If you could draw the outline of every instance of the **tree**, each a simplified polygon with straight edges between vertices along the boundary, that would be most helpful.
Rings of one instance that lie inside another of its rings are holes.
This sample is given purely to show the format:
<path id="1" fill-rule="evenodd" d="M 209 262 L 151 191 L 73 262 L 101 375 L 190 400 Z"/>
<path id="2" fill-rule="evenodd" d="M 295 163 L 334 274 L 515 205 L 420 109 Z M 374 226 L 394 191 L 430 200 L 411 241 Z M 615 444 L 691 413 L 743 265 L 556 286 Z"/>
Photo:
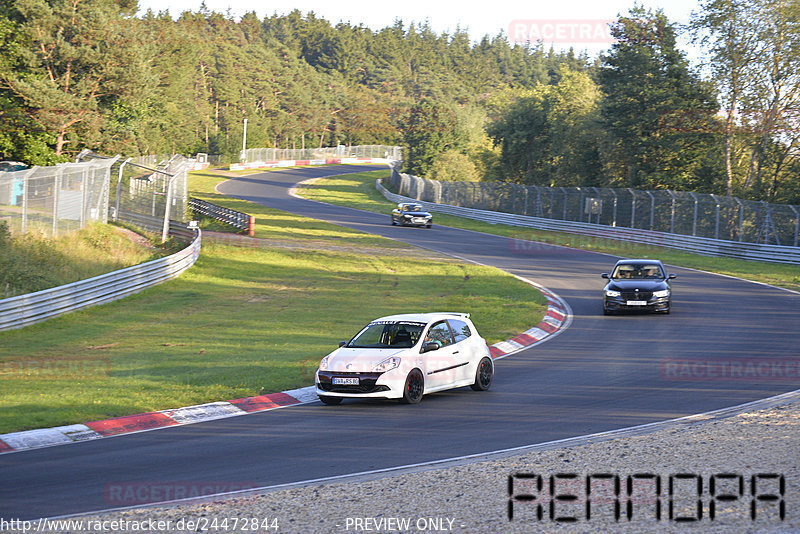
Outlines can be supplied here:
<path id="1" fill-rule="evenodd" d="M 685 56 L 676 46 L 674 28 L 661 10 L 654 12 L 636 7 L 612 25 L 611 33 L 616 40 L 609 54 L 602 56 L 598 79 L 605 97 L 602 109 L 602 124 L 608 135 L 608 141 L 601 151 L 608 175 L 619 185 L 650 188 L 665 187 L 684 189 L 709 189 L 713 184 L 699 184 L 693 171 L 711 148 L 715 126 L 714 115 L 718 108 L 712 88 L 689 69 Z"/>
<path id="2" fill-rule="evenodd" d="M 455 130 L 456 126 L 455 116 L 448 107 L 429 99 L 422 99 L 411 107 L 401 124 L 401 129 L 404 147 L 405 165 L 407 172 L 416 175 L 425 176 L 431 168 L 437 156 L 449 148 L 453 148 L 457 143 Z"/>
<path id="3" fill-rule="evenodd" d="M 491 124 L 488 131 L 495 143 L 501 146 L 503 164 L 510 179 L 524 183 L 554 186 L 595 184 L 600 170 L 597 152 L 600 135 L 597 124 L 601 94 L 598 87 L 587 74 L 562 68 L 558 74 L 560 82 L 555 85 L 540 84 L 521 94 L 515 102 L 507 106 L 499 119 Z"/>
<path id="4" fill-rule="evenodd" d="M 756 80 L 756 71 L 752 67 L 759 54 L 759 23 L 751 7 L 752 3 L 739 0 L 707 0 L 701 6 L 702 10 L 699 15 L 694 15 L 691 26 L 695 36 L 695 41 L 709 47 L 710 57 L 708 64 L 719 89 L 719 95 L 725 114 L 724 139 L 724 150 L 726 185 L 726 194 L 732 197 L 734 182 L 733 160 L 735 120 L 744 94 L 751 90 Z"/>
<path id="5" fill-rule="evenodd" d="M 152 80 L 149 66 L 148 47 L 139 40 L 135 32 L 136 25 L 127 24 L 124 20 L 135 12 L 135 3 L 100 0 L 17 0 L 13 5 L 20 18 L 19 29 L 25 44 L 19 71 L 0 71 L 0 79 L 5 87 L 24 101 L 30 118 L 46 132 L 55 137 L 55 155 L 63 155 L 70 143 L 98 144 L 105 110 L 116 105 L 125 105 L 140 99 Z"/>

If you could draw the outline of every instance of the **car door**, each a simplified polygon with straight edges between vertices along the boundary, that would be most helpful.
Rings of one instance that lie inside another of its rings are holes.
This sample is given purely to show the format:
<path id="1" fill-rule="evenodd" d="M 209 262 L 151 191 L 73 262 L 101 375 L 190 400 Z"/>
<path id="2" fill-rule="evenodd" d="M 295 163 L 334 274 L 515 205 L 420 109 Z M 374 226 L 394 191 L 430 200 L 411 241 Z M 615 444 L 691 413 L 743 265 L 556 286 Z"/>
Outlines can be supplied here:
<path id="1" fill-rule="evenodd" d="M 477 346 L 473 337 L 473 333 L 468 324 L 462 320 L 454 319 L 448 319 L 454 337 L 455 347 L 454 357 L 458 365 L 454 379 L 457 381 L 465 380 L 469 378 L 473 378 L 471 374 L 470 364 L 479 359 L 476 349 Z"/>
<path id="2" fill-rule="evenodd" d="M 426 389 L 433 389 L 446 386 L 455 382 L 458 364 L 457 359 L 460 353 L 459 347 L 455 344 L 451 330 L 446 320 L 442 320 L 432 324 L 426 335 L 423 346 L 428 343 L 439 343 L 440 349 L 427 352 L 422 355 L 424 366 Z"/>

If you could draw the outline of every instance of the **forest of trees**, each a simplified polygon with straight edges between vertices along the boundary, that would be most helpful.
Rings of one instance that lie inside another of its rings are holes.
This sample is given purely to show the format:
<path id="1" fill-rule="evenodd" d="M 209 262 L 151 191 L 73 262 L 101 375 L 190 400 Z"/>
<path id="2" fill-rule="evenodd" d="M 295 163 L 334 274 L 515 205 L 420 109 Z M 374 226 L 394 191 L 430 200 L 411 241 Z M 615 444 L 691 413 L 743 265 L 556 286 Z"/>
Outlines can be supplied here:
<path id="1" fill-rule="evenodd" d="M 247 147 L 304 148 L 342 144 L 398 144 L 404 146 L 407 172 L 443 180 L 502 180 L 551 186 L 586 185 L 689 190 L 800 204 L 800 161 L 797 154 L 800 83 L 800 10 L 797 0 L 705 0 L 689 28 L 678 28 L 660 12 L 634 8 L 613 25 L 614 44 L 600 57 L 545 49 L 539 44 L 511 44 L 503 33 L 473 43 L 465 30 L 437 34 L 426 24 L 395 23 L 379 30 L 343 23 L 334 25 L 310 13 L 293 12 L 259 19 L 253 12 L 238 19 L 203 9 L 178 15 L 149 12 L 139 17 L 135 0 L 0 0 L 0 158 L 41 166 L 67 160 L 85 147 L 100 153 L 125 155 L 206 152 L 237 160 L 244 119 L 248 119 Z M 675 43 L 682 31 L 709 52 L 710 61 L 702 77 Z"/>

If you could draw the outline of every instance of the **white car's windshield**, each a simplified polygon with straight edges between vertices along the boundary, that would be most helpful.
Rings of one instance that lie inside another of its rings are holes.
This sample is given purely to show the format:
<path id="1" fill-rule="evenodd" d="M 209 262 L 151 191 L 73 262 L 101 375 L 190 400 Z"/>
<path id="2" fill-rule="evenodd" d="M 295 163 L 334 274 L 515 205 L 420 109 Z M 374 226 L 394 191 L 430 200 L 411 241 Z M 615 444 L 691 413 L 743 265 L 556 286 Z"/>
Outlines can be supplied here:
<path id="1" fill-rule="evenodd" d="M 369 324 L 356 335 L 347 345 L 348 348 L 409 348 L 414 346 L 418 341 L 426 323 L 403 321 L 378 321 Z"/>

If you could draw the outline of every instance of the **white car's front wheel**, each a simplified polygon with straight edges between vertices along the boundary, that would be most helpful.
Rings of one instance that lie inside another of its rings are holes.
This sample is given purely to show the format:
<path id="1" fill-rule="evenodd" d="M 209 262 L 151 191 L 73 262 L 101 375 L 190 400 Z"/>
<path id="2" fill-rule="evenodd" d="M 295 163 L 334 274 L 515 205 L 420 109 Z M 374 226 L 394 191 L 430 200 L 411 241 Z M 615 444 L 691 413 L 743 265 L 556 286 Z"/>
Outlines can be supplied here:
<path id="1" fill-rule="evenodd" d="M 419 403 L 422 398 L 424 390 L 424 377 L 422 373 L 419 369 L 413 369 L 409 374 L 406 380 L 401 401 L 407 404 L 414 404 Z"/>

